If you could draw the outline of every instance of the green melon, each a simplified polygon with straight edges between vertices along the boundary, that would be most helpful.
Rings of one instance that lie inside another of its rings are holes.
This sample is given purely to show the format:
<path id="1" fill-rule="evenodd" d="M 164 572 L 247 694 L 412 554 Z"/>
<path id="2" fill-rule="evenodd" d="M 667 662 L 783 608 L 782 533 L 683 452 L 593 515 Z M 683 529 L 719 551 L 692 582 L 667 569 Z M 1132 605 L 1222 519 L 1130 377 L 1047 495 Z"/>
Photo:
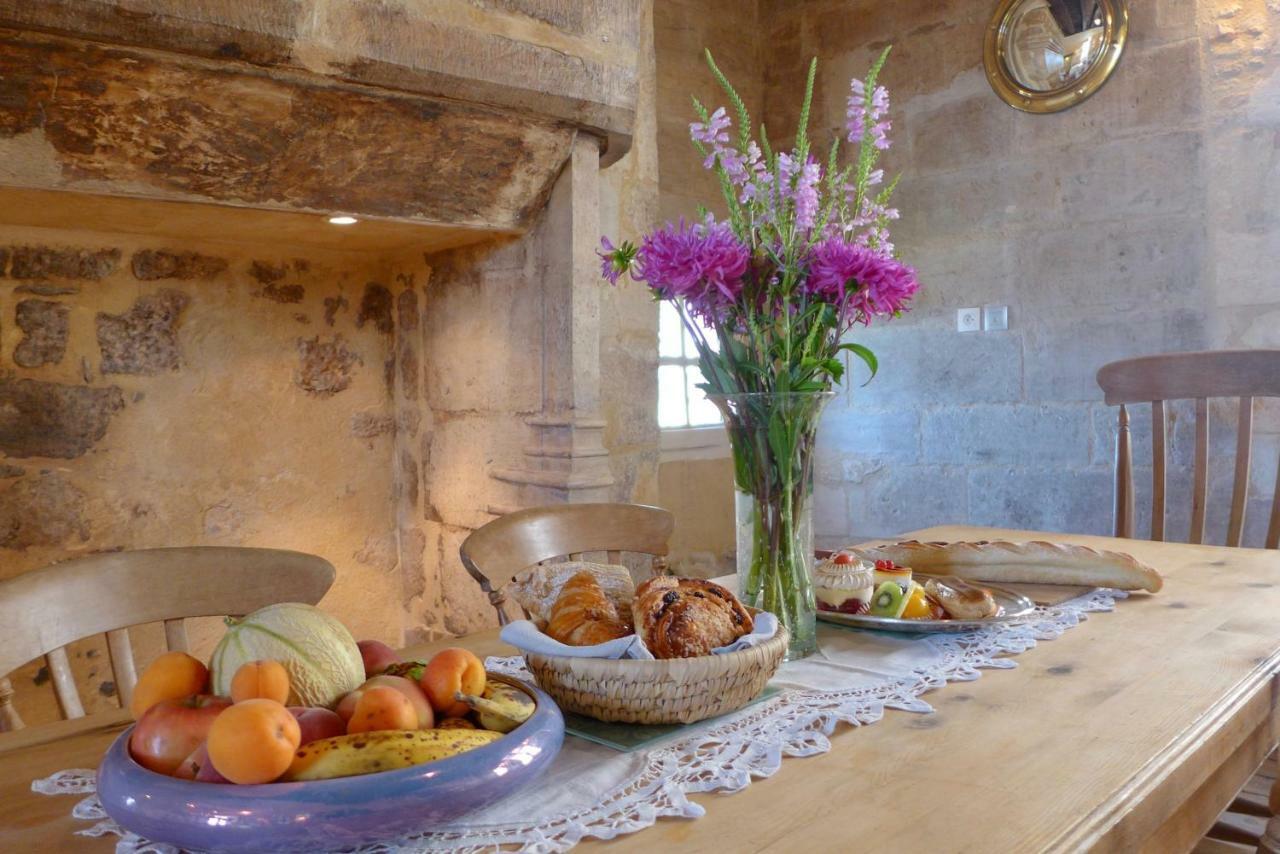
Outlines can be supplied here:
<path id="1" fill-rule="evenodd" d="M 332 707 L 344 695 L 360 686 L 365 676 L 361 653 L 349 630 L 338 620 L 313 606 L 299 603 L 282 603 L 265 607 L 238 620 L 228 619 L 228 630 L 213 652 L 210 664 L 212 690 L 216 694 L 229 697 L 232 678 L 240 666 L 253 660 L 277 660 L 287 669 L 291 684 L 290 705 Z"/>

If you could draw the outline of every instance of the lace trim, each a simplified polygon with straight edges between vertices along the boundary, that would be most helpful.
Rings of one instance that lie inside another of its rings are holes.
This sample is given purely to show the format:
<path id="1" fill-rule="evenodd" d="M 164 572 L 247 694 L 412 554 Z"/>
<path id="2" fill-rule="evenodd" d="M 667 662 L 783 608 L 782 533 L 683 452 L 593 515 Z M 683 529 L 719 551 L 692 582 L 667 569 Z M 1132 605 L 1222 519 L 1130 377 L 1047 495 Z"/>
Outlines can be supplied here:
<path id="1" fill-rule="evenodd" d="M 543 817 L 533 822 L 456 826 L 357 849 L 359 854 L 405 854 L 428 851 L 467 854 L 484 851 L 562 852 L 588 837 L 606 840 L 643 829 L 666 817 L 697 819 L 705 809 L 687 798 L 690 794 L 713 791 L 735 792 L 777 772 L 784 757 L 807 757 L 831 750 L 829 738 L 839 723 L 861 726 L 878 722 L 887 708 L 928 714 L 933 709 L 921 696 L 952 681 L 975 681 L 983 668 L 1008 669 L 1017 666 L 1009 657 L 1032 649 L 1039 641 L 1055 639 L 1094 612 L 1110 611 L 1124 592 L 1100 590 L 1059 605 L 1040 608 L 1026 619 L 981 632 L 932 636 L 927 641 L 941 658 L 901 676 L 887 676 L 870 686 L 833 691 L 789 689 L 724 723 L 648 752 L 642 770 L 607 792 L 592 806 Z M 68 769 L 32 783 L 34 793 L 88 795 L 71 811 L 74 818 L 96 823 L 76 833 L 87 836 L 119 835 L 118 854 L 179 854 L 174 847 L 150 842 L 122 829 L 106 816 L 94 793 L 94 770 Z M 521 658 L 490 658 L 489 669 L 530 680 Z"/>

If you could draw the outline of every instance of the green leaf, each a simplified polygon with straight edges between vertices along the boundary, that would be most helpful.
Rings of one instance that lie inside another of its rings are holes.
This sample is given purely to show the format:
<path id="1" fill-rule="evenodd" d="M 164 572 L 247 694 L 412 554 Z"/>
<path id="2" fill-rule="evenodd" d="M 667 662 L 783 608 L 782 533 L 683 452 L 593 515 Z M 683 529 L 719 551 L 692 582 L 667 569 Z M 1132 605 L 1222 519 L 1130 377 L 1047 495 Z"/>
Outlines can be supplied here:
<path id="1" fill-rule="evenodd" d="M 851 342 L 840 345 L 839 350 L 847 350 L 855 354 L 866 364 L 869 369 L 871 374 L 864 386 L 870 382 L 875 376 L 878 371 L 878 362 L 873 352 L 869 348 L 856 343 Z"/>

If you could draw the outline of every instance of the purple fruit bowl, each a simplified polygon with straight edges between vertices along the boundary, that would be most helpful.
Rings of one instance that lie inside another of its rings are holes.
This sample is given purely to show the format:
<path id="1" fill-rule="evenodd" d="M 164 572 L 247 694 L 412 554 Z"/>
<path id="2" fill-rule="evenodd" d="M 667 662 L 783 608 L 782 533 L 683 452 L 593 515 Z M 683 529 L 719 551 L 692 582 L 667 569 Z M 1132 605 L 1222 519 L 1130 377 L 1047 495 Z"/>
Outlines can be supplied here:
<path id="1" fill-rule="evenodd" d="M 107 814 L 123 828 L 154 841 L 208 852 L 315 851 L 339 849 L 429 830 L 487 806 L 523 788 L 543 773 L 559 752 L 565 735 L 562 713 L 546 693 L 521 681 L 490 673 L 491 679 L 512 684 L 535 698 L 536 712 L 519 728 L 492 743 L 449 758 L 409 768 L 361 776 L 309 782 L 238 785 L 195 782 L 164 776 L 141 767 L 130 756 L 127 748 L 132 727 L 116 738 L 96 774 L 98 796 Z"/>

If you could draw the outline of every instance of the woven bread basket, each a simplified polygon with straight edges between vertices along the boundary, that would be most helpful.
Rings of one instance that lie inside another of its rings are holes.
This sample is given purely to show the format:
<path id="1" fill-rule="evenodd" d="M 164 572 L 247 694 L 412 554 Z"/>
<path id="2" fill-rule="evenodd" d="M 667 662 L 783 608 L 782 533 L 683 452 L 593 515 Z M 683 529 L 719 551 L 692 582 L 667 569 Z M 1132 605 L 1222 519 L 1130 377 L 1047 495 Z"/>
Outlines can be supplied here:
<path id="1" fill-rule="evenodd" d="M 525 662 L 541 688 L 553 697 L 562 710 L 609 722 L 648 724 L 686 724 L 726 714 L 741 708 L 761 694 L 783 660 L 790 637 L 785 627 L 780 624 L 776 636 L 753 647 L 729 653 L 681 659 L 652 660 L 580 658 L 525 653 Z"/>

